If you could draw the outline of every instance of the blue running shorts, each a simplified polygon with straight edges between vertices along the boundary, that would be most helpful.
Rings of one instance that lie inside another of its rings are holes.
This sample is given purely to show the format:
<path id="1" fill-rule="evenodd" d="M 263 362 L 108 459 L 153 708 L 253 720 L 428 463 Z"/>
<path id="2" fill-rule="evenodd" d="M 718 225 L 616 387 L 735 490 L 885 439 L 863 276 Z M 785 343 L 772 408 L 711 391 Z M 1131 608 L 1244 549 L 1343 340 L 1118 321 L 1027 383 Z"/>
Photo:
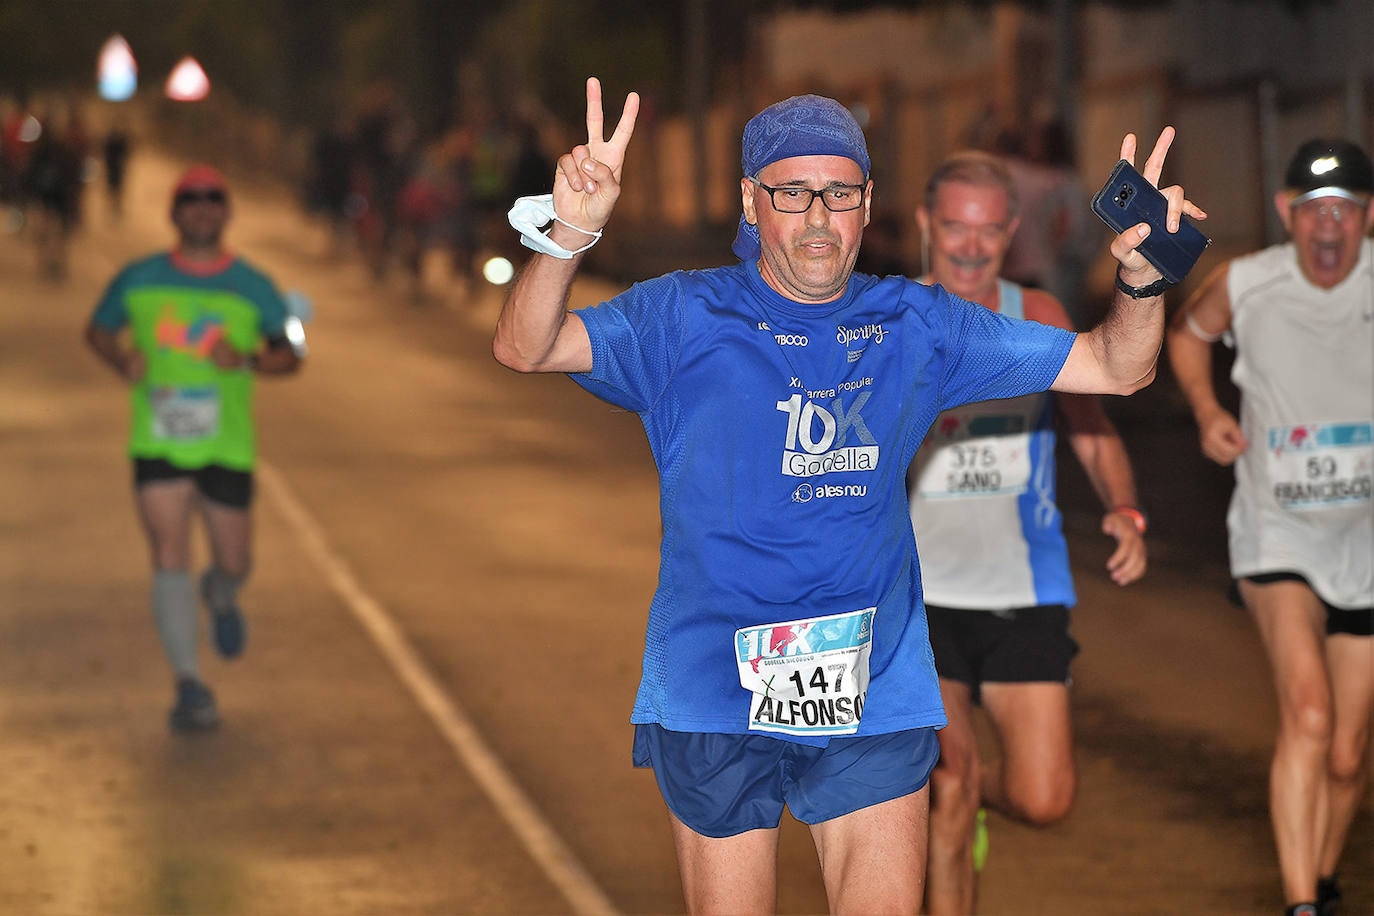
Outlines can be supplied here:
<path id="1" fill-rule="evenodd" d="M 635 767 L 652 767 L 668 809 L 682 822 L 701 835 L 720 838 L 779 825 L 784 804 L 802 823 L 815 824 L 916 792 L 925 786 L 940 753 L 935 728 L 921 728 L 872 736 L 832 738 L 826 747 L 814 747 L 760 735 L 675 732 L 656 724 L 636 724 L 632 758 Z"/>

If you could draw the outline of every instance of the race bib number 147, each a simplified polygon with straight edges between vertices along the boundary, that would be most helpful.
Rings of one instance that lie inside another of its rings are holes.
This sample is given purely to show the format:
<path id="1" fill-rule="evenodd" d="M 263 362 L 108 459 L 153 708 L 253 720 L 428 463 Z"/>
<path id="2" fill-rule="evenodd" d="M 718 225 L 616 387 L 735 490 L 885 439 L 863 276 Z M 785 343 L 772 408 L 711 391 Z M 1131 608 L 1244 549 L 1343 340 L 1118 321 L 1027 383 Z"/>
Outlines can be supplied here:
<path id="1" fill-rule="evenodd" d="M 869 682 L 869 664 L 875 607 L 846 613 L 742 628 L 735 632 L 735 651 L 741 685 L 752 693 L 748 729 L 796 735 L 817 736 L 855 734 L 860 724 Z"/>

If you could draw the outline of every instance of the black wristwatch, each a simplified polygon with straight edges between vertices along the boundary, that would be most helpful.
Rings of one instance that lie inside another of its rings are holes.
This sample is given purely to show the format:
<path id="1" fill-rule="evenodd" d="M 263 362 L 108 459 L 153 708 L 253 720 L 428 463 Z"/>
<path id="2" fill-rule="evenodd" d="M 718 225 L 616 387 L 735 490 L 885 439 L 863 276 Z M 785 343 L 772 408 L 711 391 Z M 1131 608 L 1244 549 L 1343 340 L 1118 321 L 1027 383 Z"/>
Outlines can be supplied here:
<path id="1" fill-rule="evenodd" d="M 1115 283 L 1117 289 L 1134 299 L 1144 299 L 1159 296 L 1173 284 L 1163 278 L 1141 287 L 1134 287 L 1125 283 L 1117 272 Z"/>

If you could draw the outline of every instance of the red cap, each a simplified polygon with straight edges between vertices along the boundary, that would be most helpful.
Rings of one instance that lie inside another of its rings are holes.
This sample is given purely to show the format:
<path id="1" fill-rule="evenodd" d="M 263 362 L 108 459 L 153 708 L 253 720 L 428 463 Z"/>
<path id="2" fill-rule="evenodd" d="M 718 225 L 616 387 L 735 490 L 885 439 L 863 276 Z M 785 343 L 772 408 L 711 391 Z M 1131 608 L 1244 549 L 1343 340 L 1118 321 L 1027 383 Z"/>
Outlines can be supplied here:
<path id="1" fill-rule="evenodd" d="M 211 166 L 203 164 L 196 164 L 187 169 L 181 176 L 173 190 L 174 197 L 184 191 L 193 190 L 218 190 L 227 194 L 228 188 L 224 177 L 218 170 Z"/>

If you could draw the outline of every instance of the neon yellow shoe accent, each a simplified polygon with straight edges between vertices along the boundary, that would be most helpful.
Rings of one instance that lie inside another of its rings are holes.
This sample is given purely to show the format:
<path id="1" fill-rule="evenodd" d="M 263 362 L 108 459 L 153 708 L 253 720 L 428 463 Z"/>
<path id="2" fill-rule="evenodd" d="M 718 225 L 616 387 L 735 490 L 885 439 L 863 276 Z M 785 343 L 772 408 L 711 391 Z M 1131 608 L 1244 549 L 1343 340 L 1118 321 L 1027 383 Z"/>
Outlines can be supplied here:
<path id="1" fill-rule="evenodd" d="M 972 850 L 973 864 L 976 873 L 981 873 L 986 863 L 989 849 L 989 835 L 986 822 L 987 818 L 986 809 L 980 808 L 976 814 Z"/>

